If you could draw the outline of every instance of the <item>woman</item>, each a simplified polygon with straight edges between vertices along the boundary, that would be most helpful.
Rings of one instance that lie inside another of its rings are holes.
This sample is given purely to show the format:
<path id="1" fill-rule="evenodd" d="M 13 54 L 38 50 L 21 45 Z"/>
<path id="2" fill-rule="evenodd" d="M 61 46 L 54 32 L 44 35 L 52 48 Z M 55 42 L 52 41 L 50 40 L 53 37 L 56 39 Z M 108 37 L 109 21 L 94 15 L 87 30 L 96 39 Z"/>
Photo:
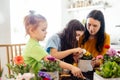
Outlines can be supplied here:
<path id="1" fill-rule="evenodd" d="M 110 45 L 110 37 L 105 31 L 105 24 L 104 17 L 103 13 L 99 10 L 93 10 L 88 14 L 85 26 L 86 30 L 83 36 L 81 37 L 80 38 L 78 43 L 79 47 L 86 49 L 86 51 L 90 52 L 94 58 L 92 59 L 94 60 L 96 56 L 100 55 L 104 55 L 106 53 L 107 49 L 103 47 L 105 46 L 103 45 Z M 92 63 L 93 67 L 97 64 L 95 62 L 97 61 L 93 61 Z M 93 78 L 90 79 L 93 80 Z M 92 75 L 93 77 L 93 74 Z"/>
<path id="2" fill-rule="evenodd" d="M 47 52 L 48 52 L 53 56 L 59 59 L 61 59 L 68 63 L 73 64 L 73 63 L 77 63 L 78 61 L 78 55 L 82 53 L 83 50 L 80 48 L 76 46 L 78 46 L 78 42 L 79 38 L 84 32 L 85 28 L 84 27 L 80 22 L 79 20 L 74 19 L 70 21 L 69 22 L 66 27 L 62 30 L 63 31 L 59 33 L 52 36 L 48 41 L 46 45 L 46 48 Z"/>
<path id="3" fill-rule="evenodd" d="M 110 37 L 105 31 L 105 24 L 104 17 L 103 13 L 99 10 L 95 10 L 91 11 L 87 17 L 86 25 L 85 26 L 86 30 L 83 36 L 83 38 L 82 36 L 79 40 L 79 44 L 78 42 L 79 47 L 84 48 L 91 53 L 92 53 L 93 57 L 95 57 L 99 55 L 104 55 L 106 53 L 107 49 L 103 47 L 105 46 L 103 45 L 110 45 Z"/>

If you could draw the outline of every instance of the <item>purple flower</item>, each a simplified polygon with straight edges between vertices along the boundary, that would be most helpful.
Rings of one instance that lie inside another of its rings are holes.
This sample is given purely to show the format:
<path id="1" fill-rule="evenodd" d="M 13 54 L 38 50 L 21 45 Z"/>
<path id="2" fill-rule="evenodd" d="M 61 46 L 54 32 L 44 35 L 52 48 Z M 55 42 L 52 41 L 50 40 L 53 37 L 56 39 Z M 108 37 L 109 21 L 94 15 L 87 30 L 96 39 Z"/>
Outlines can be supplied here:
<path id="1" fill-rule="evenodd" d="M 51 80 L 52 80 L 51 76 L 45 72 L 43 71 L 39 71 L 38 76 L 41 77 L 47 78 Z"/>
<path id="2" fill-rule="evenodd" d="M 56 61 L 56 59 L 54 57 L 50 56 L 46 58 L 50 61 Z"/>
<path id="3" fill-rule="evenodd" d="M 110 57 L 111 55 L 111 57 L 116 55 L 117 53 L 117 51 L 115 49 L 111 48 L 107 51 L 107 53 Z"/>

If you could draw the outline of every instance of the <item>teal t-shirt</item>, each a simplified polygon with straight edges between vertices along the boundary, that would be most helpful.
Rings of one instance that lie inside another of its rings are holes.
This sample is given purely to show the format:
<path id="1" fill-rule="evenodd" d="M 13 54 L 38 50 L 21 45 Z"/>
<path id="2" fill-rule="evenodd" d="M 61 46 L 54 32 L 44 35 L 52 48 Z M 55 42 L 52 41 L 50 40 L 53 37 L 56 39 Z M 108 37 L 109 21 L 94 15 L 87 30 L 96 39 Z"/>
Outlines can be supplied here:
<path id="1" fill-rule="evenodd" d="M 60 36 L 59 38 L 58 34 L 54 34 L 56 35 L 51 36 L 48 40 L 46 45 L 45 48 L 48 53 L 50 53 L 50 49 L 53 48 L 58 49 L 56 50 L 61 51 L 61 45 Z"/>
<path id="2" fill-rule="evenodd" d="M 26 45 L 26 46 L 23 52 L 23 56 L 26 64 L 27 64 L 31 65 L 35 72 L 39 70 L 42 64 L 40 62 L 44 57 L 48 55 L 48 54 L 39 43 L 39 42 L 31 38 L 30 38 L 27 44 Z"/>

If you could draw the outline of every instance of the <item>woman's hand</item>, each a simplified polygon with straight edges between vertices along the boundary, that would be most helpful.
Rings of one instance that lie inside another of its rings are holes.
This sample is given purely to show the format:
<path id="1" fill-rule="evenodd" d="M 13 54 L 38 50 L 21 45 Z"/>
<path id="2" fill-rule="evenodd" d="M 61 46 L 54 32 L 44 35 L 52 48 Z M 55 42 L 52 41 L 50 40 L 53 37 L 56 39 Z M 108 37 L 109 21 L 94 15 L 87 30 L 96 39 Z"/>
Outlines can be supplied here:
<path id="1" fill-rule="evenodd" d="M 101 62 L 99 59 L 93 58 L 91 62 L 91 64 L 93 68 L 98 67 L 100 66 Z"/>
<path id="2" fill-rule="evenodd" d="M 91 62 L 92 67 L 94 68 L 96 63 L 96 58 L 93 58 Z"/>

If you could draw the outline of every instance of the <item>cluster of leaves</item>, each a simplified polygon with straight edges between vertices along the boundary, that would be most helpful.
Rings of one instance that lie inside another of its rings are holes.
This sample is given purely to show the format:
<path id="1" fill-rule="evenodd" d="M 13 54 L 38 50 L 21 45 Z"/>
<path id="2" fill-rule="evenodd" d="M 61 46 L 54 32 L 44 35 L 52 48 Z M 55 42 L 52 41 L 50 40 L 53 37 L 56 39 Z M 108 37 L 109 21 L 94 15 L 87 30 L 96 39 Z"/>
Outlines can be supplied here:
<path id="1" fill-rule="evenodd" d="M 120 77 L 120 67 L 117 63 L 113 61 L 114 62 L 109 61 L 107 62 L 102 65 L 101 64 L 100 71 L 97 71 L 95 72 L 105 78 L 113 78 Z"/>
<path id="2" fill-rule="evenodd" d="M 108 61 L 115 62 L 120 65 L 120 56 L 118 55 L 112 56 L 112 57 L 107 54 L 105 54 L 104 57 L 104 63 Z"/>
<path id="3" fill-rule="evenodd" d="M 12 74 L 17 74 L 18 76 L 19 73 L 23 74 L 29 72 L 30 72 L 30 66 L 25 64 L 17 65 L 15 65 L 7 64 L 8 68 L 10 68 L 10 70 L 14 73 Z"/>

